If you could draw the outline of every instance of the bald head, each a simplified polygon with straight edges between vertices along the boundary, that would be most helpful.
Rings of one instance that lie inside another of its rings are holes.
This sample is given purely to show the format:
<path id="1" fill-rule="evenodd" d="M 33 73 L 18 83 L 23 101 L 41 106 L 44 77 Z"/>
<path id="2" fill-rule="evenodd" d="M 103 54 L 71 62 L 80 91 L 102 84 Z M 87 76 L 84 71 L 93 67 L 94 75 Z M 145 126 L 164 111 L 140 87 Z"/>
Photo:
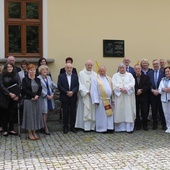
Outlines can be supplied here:
<path id="1" fill-rule="evenodd" d="M 160 66 L 163 70 L 165 67 L 166 63 L 164 59 L 160 59 Z"/>
<path id="2" fill-rule="evenodd" d="M 91 71 L 93 66 L 93 61 L 91 60 L 87 60 L 85 64 L 86 69 L 87 71 Z"/>
<path id="3" fill-rule="evenodd" d="M 73 67 L 71 63 L 66 63 L 65 67 L 66 73 L 70 75 L 72 72 Z"/>
<path id="4" fill-rule="evenodd" d="M 125 65 L 125 66 L 129 66 L 130 62 L 130 59 L 126 57 L 124 57 L 123 62 Z"/>
<path id="5" fill-rule="evenodd" d="M 14 66 L 15 64 L 15 60 L 14 56 L 9 56 L 7 59 L 8 62 L 13 64 Z"/>
<path id="6" fill-rule="evenodd" d="M 99 69 L 99 71 L 98 71 L 101 76 L 106 76 L 106 70 L 105 66 L 100 66 Z"/>

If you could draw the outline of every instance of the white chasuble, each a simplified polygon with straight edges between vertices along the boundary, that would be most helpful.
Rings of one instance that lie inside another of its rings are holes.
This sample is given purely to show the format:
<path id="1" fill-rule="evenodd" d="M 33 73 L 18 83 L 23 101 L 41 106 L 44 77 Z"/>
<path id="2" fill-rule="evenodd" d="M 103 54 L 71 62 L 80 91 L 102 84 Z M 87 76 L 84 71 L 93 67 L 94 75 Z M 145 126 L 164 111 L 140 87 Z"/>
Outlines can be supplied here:
<path id="1" fill-rule="evenodd" d="M 86 131 L 95 130 L 95 105 L 92 104 L 91 97 L 89 93 L 90 92 L 91 82 L 92 78 L 96 77 L 97 74 L 93 71 L 88 71 L 84 68 L 81 72 L 80 70 L 78 77 L 79 77 L 79 85 L 78 102 L 77 111 L 75 127 L 78 128 L 84 129 Z"/>
<path id="2" fill-rule="evenodd" d="M 113 130 L 114 128 L 113 118 L 113 114 L 109 116 L 106 113 L 106 111 L 103 102 L 100 90 L 99 85 L 97 78 L 95 78 L 92 80 L 91 87 L 91 94 L 92 102 L 93 104 L 98 103 L 98 105 L 96 105 L 96 131 L 99 132 L 106 132 L 108 130 Z M 108 79 L 112 80 L 108 77 L 106 79 L 106 76 L 100 76 L 99 74 L 98 78 L 103 82 L 104 89 L 110 102 L 111 107 L 112 105 L 112 88 L 109 83 Z"/>
<path id="3" fill-rule="evenodd" d="M 115 127 L 115 131 L 125 131 L 130 132 L 128 131 L 133 131 L 134 125 L 134 121 L 136 117 L 136 108 L 135 95 L 135 91 L 134 87 L 135 85 L 135 81 L 131 73 L 126 72 L 125 74 L 121 74 L 118 72 L 113 75 L 112 80 L 113 87 L 114 93 L 114 116 Z M 127 92 L 128 93 L 122 93 L 120 90 L 120 88 L 125 88 Z"/>

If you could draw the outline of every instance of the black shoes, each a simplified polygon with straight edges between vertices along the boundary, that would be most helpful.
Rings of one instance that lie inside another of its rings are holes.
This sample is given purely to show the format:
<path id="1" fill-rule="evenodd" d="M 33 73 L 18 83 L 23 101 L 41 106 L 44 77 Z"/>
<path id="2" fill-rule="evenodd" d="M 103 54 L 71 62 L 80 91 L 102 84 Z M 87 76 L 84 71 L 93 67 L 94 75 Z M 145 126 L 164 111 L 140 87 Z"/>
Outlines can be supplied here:
<path id="1" fill-rule="evenodd" d="M 159 127 L 157 125 L 153 125 L 152 129 L 155 130 Z"/>
<path id="2" fill-rule="evenodd" d="M 49 135 L 50 135 L 50 132 L 49 131 L 45 131 L 44 129 L 44 134 Z"/>
<path id="3" fill-rule="evenodd" d="M 148 131 L 148 127 L 147 126 L 143 126 L 143 130 Z"/>
<path id="4" fill-rule="evenodd" d="M 70 131 L 74 133 L 77 133 L 77 130 L 74 128 L 70 128 Z"/>
<path id="5" fill-rule="evenodd" d="M 162 128 L 164 131 L 167 130 L 167 129 L 166 125 L 163 125 Z"/>
<path id="6" fill-rule="evenodd" d="M 141 126 L 136 126 L 136 130 L 141 130 Z"/>
<path id="7" fill-rule="evenodd" d="M 7 137 L 9 135 L 8 132 L 3 132 L 3 136 Z"/>
<path id="8" fill-rule="evenodd" d="M 12 135 L 17 136 L 19 134 L 17 132 L 13 131 L 8 131 L 10 132 L 4 131 L 3 134 L 3 136 L 7 137 L 8 135 Z"/>
<path id="9" fill-rule="evenodd" d="M 14 131 L 10 131 L 9 134 L 11 135 L 15 135 L 15 136 L 19 134 Z"/>
<path id="10" fill-rule="evenodd" d="M 68 133 L 68 127 L 63 127 L 63 133 L 66 134 Z"/>
<path id="11" fill-rule="evenodd" d="M 46 135 L 50 135 L 50 132 L 45 130 L 43 127 L 41 130 L 40 128 L 40 132 L 46 134 Z"/>
<path id="12" fill-rule="evenodd" d="M 66 134 L 68 133 L 68 127 L 63 127 L 63 133 Z M 74 128 L 70 128 L 70 131 L 74 133 L 77 133 L 77 130 Z"/>

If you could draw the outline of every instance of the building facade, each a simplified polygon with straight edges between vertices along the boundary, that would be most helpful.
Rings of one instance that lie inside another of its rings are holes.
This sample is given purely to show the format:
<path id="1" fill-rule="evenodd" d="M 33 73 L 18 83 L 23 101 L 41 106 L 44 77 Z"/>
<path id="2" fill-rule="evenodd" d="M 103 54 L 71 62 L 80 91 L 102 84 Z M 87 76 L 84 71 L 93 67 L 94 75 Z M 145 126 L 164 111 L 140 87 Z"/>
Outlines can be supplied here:
<path id="1" fill-rule="evenodd" d="M 42 0 L 42 55 L 38 57 L 44 57 L 48 59 L 54 59 L 54 62 L 49 64 L 54 80 L 56 80 L 58 75 L 59 69 L 64 66 L 65 58 L 71 56 L 74 60 L 74 66 L 79 71 L 83 68 L 86 60 L 91 59 L 95 62 L 96 60 L 101 65 L 105 65 L 109 76 L 112 76 L 117 70 L 118 64 L 123 60 L 123 56 L 117 57 L 103 57 L 103 40 L 124 40 L 124 56 L 130 58 L 132 66 L 142 59 L 144 58 L 148 59 L 150 63 L 155 58 L 168 60 L 170 53 L 169 42 L 170 44 L 170 34 L 168 33 L 170 29 L 170 13 L 169 9 L 170 5 L 170 0 L 164 0 L 163 1 L 157 0 L 106 0 L 108 1 L 100 0 Z M 1 39 L 0 44 L 0 59 L 6 58 L 6 40 L 5 36 L 6 31 L 5 12 L 5 0 L 0 0 L 0 35 Z M 27 0 L 30 2 L 37 1 L 35 0 Z M 28 1 L 26 0 L 17 0 L 20 1 Z"/>

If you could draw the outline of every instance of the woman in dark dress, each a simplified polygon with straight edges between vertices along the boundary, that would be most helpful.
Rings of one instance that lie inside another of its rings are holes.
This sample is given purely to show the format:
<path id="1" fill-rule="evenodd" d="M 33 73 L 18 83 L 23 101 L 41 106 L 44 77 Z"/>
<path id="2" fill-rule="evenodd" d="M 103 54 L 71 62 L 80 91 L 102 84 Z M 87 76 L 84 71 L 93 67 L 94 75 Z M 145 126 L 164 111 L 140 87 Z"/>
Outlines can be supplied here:
<path id="1" fill-rule="evenodd" d="M 22 79 L 22 92 L 24 95 L 24 102 L 23 117 L 22 128 L 27 129 L 28 131 L 28 138 L 31 140 L 38 140 L 39 138 L 36 133 L 36 130 L 38 130 L 44 127 L 42 116 L 41 101 L 40 103 L 39 96 L 41 95 L 42 89 L 40 79 L 35 76 L 36 72 L 36 70 L 35 65 L 31 64 L 29 64 L 27 68 L 28 72 L 28 76 Z"/>
<path id="2" fill-rule="evenodd" d="M 19 92 L 21 85 L 21 83 L 18 74 L 15 70 L 14 65 L 11 63 L 7 62 L 4 66 L 4 68 L 2 74 L 1 81 L 0 85 L 3 93 L 5 94 L 5 99 L 4 97 L 5 102 L 4 103 L 7 107 L 9 109 L 4 109 L 3 112 L 3 136 L 8 136 L 8 134 L 13 135 L 17 135 L 17 134 L 14 130 L 14 122 L 16 114 L 17 107 L 17 103 L 19 99 L 20 95 Z M 10 87 L 14 86 L 12 87 L 16 86 L 17 88 L 17 92 L 16 89 L 12 93 L 11 90 L 8 88 Z"/>

